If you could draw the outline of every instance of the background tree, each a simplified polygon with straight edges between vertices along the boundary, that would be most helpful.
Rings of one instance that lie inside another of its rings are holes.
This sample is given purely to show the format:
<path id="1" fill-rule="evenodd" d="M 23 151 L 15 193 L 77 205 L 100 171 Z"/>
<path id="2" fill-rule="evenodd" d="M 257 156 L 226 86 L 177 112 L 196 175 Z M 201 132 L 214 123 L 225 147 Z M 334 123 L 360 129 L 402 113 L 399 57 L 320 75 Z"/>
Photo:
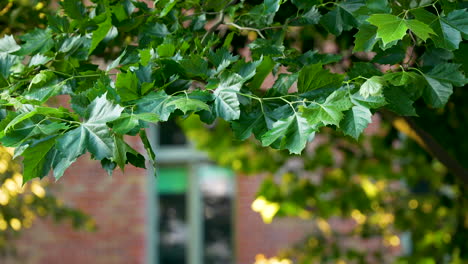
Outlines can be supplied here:
<path id="1" fill-rule="evenodd" d="M 374 0 L 330 1 L 275 0 L 255 1 L 155 1 L 154 9 L 143 2 L 102 0 L 85 6 L 81 1 L 63 0 L 60 14 L 48 16 L 48 23 L 23 35 L 18 39 L 6 34 L 0 41 L 0 78 L 2 115 L 0 141 L 5 146 L 16 147 L 16 155 L 24 156 L 24 180 L 45 176 L 52 170 L 57 180 L 79 156 L 89 152 L 110 174 L 117 166 L 123 169 L 127 163 L 143 167 L 145 158 L 125 143 L 123 135 L 139 135 L 147 149 L 149 160 L 155 159 L 144 130 L 148 123 L 163 122 L 177 116 L 186 117 L 195 112 L 208 125 L 220 118 L 228 121 L 237 139 L 244 140 L 254 135 L 263 145 L 301 155 L 303 171 L 323 170 L 316 183 L 297 178 L 300 173 L 294 170 L 285 177 L 286 185 L 272 179 L 262 187 L 259 211 L 266 205 L 282 214 L 307 214 L 311 207 L 325 217 L 337 214 L 352 215 L 367 234 L 382 234 L 382 230 L 367 225 L 374 213 L 376 220 L 388 211 L 389 226 L 396 218 L 399 198 L 406 192 L 422 190 L 431 198 L 436 191 L 447 196 L 438 203 L 435 198 L 402 200 L 402 204 L 414 208 L 408 216 L 438 212 L 433 229 L 450 214 L 455 225 L 447 225 L 447 238 L 439 251 L 432 248 L 434 236 L 414 245 L 421 246 L 414 259 L 430 251 L 434 261 L 453 262 L 466 257 L 460 241 L 466 233 L 463 193 L 468 177 L 465 155 L 467 144 L 463 139 L 466 111 L 463 105 L 466 63 L 467 12 L 463 1 L 396 1 Z M 346 134 L 357 139 L 376 113 L 384 119 L 381 133 L 359 143 L 363 149 L 354 143 L 328 144 L 314 138 L 342 142 L 336 135 Z M 248 168 L 277 170 L 273 164 L 263 166 L 262 156 L 250 151 L 259 164 L 241 165 Z M 401 138 L 401 134 L 387 128 L 390 123 L 422 146 L 426 153 Z M 71 107 L 50 107 L 58 95 L 70 99 Z M 317 156 L 303 150 L 309 141 L 318 146 Z M 284 153 L 268 150 L 270 159 L 286 160 Z M 403 232 L 412 226 L 405 221 L 393 224 Z M 384 235 L 390 244 L 396 244 L 395 231 Z M 321 256 L 335 257 L 343 252 L 338 249 L 332 252 L 321 252 Z M 269 74 L 275 81 L 269 88 L 262 85 Z M 317 192 L 323 201 L 303 199 Z M 313 250 L 307 250 L 303 261 L 315 254 Z M 406 156 L 391 166 L 389 161 L 398 160 L 403 150 Z M 421 166 L 414 172 L 405 162 Z M 384 161 L 379 165 L 371 154 Z M 430 176 L 420 174 L 426 167 Z M 403 183 L 394 179 L 403 174 Z M 416 120 L 405 116 L 419 116 Z M 339 206 L 325 206 L 332 202 Z"/>

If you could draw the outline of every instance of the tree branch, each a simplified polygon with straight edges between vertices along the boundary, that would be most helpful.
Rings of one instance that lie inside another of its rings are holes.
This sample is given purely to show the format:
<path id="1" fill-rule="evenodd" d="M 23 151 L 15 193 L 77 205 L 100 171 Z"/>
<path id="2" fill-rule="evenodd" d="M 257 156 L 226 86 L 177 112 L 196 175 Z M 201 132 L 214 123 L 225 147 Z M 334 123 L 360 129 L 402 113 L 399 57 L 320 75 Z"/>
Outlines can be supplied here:
<path id="1" fill-rule="evenodd" d="M 253 31 L 257 33 L 261 38 L 265 39 L 264 35 L 262 34 L 260 30 L 255 28 L 249 27 L 245 27 L 238 25 L 234 23 L 224 23 L 225 25 L 232 26 L 239 29 L 240 30 L 244 30 Z"/>
<path id="2" fill-rule="evenodd" d="M 385 118 L 392 122 L 392 123 L 396 129 L 412 138 L 422 147 L 433 157 L 443 164 L 448 170 L 462 181 L 466 185 L 468 185 L 468 169 L 464 168 L 451 154 L 446 151 L 444 147 L 439 144 L 430 134 L 417 125 L 413 119 L 409 117 L 398 117 L 392 113 L 384 110 L 380 112 Z M 397 120 L 402 121 L 410 128 L 410 131 L 406 131 L 402 129 L 395 124 Z"/>

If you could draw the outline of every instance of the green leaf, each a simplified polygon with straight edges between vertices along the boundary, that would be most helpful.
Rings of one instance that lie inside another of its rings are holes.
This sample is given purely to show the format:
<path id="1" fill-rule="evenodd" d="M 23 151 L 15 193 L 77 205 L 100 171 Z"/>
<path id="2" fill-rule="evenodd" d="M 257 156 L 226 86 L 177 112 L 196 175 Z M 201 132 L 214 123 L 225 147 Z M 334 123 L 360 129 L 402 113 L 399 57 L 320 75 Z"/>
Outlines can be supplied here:
<path id="1" fill-rule="evenodd" d="M 291 0 L 292 3 L 297 6 L 298 9 L 308 10 L 312 8 L 315 4 L 314 1 L 308 0 Z"/>
<path id="2" fill-rule="evenodd" d="M 389 14 L 373 14 L 366 20 L 378 27 L 377 33 L 377 37 L 381 38 L 384 44 L 389 43 L 393 41 L 402 39 L 406 34 L 407 29 L 408 29 L 407 25 L 404 20 L 396 16 Z"/>
<path id="3" fill-rule="evenodd" d="M 400 63 L 403 61 L 406 55 L 406 50 L 399 45 L 396 45 L 388 49 L 378 52 L 377 53 L 372 60 L 372 62 L 375 62 L 381 64 L 388 64 L 392 65 Z"/>
<path id="4" fill-rule="evenodd" d="M 451 12 L 445 17 L 445 21 L 453 28 L 457 29 L 459 31 L 463 34 L 464 34 L 465 39 L 468 35 L 468 13 L 466 8 L 459 10 L 455 10 Z"/>
<path id="5" fill-rule="evenodd" d="M 139 120 L 137 116 L 133 114 L 130 114 L 124 113 L 117 119 L 113 121 L 113 125 L 112 127 L 114 132 L 121 134 L 125 134 L 132 130 L 138 126 L 139 126 Z"/>
<path id="6" fill-rule="evenodd" d="M 159 15 L 159 17 L 165 17 L 173 8 L 176 5 L 177 1 L 175 0 L 171 0 L 167 1 L 157 1 L 160 2 L 166 2 L 164 3 L 164 7 L 161 11 Z"/>
<path id="7" fill-rule="evenodd" d="M 62 164 L 63 170 L 75 161 L 80 156 L 84 154 L 87 149 L 94 157 L 95 159 L 102 160 L 106 158 L 112 158 L 114 151 L 114 142 L 109 127 L 105 124 L 116 119 L 120 116 L 123 109 L 122 107 L 113 104 L 106 99 L 106 93 L 102 96 L 97 98 L 91 102 L 86 111 L 87 120 L 78 127 L 69 131 L 57 139 L 57 148 L 62 154 L 61 162 Z"/>
<path id="8" fill-rule="evenodd" d="M 308 122 L 312 124 L 320 124 L 321 121 L 325 126 L 330 124 L 338 126 L 343 116 L 342 112 L 334 105 L 323 105 L 319 104 L 314 107 L 302 107 L 301 110 L 303 114 L 307 119 Z"/>
<path id="9" fill-rule="evenodd" d="M 408 28 L 413 32 L 420 38 L 425 41 L 429 38 L 430 34 L 434 34 L 435 36 L 435 33 L 429 26 L 425 24 L 420 21 L 416 20 L 406 20 L 405 22 Z"/>
<path id="10" fill-rule="evenodd" d="M 104 39 L 109 32 L 112 27 L 112 21 L 111 16 L 107 16 L 107 17 L 104 22 L 103 22 L 99 24 L 97 29 L 93 31 L 91 45 L 89 49 L 88 54 L 91 54 L 102 40 L 104 40 Z"/>
<path id="11" fill-rule="evenodd" d="M 192 99 L 186 96 L 181 96 L 183 97 L 174 100 L 168 103 L 167 106 L 169 106 L 173 105 L 178 109 L 182 111 L 185 114 L 190 111 L 192 111 L 196 112 L 202 110 L 210 111 L 210 109 L 208 105 L 200 100 Z"/>
<path id="12" fill-rule="evenodd" d="M 282 0 L 264 0 L 264 9 L 263 13 L 266 14 L 274 14 L 279 10 Z"/>
<path id="13" fill-rule="evenodd" d="M 20 37 L 22 41 L 25 41 L 25 43 L 21 45 L 21 49 L 15 53 L 18 55 L 27 55 L 31 56 L 37 53 L 41 53 L 43 54 L 51 49 L 54 45 L 52 38 L 52 31 L 49 29 L 39 29 L 37 28 L 32 31 Z"/>
<path id="14" fill-rule="evenodd" d="M 124 108 L 118 105 L 113 104 L 112 102 L 106 99 L 106 93 L 100 97 L 98 97 L 94 100 L 91 103 L 87 108 L 86 115 L 87 119 L 85 123 L 95 123 L 104 124 L 107 122 L 113 121 L 119 117 Z"/>
<path id="15" fill-rule="evenodd" d="M 355 45 L 353 50 L 354 52 L 363 51 L 371 51 L 378 40 L 377 39 L 377 27 L 374 26 L 369 24 L 363 24 L 359 27 L 359 31 L 354 35 L 355 39 L 354 43 Z"/>
<path id="16" fill-rule="evenodd" d="M 248 138 L 253 132 L 257 138 L 261 138 L 259 137 L 268 131 L 268 130 L 276 120 L 269 115 L 271 111 L 267 105 L 263 105 L 263 111 L 260 109 L 253 110 L 252 112 L 246 113 L 242 111 L 239 119 L 232 122 L 231 123 L 232 128 L 235 136 L 240 140 L 244 140 Z"/>
<path id="17" fill-rule="evenodd" d="M 341 31 L 347 31 L 353 28 L 358 26 L 358 22 L 351 12 L 351 11 L 344 8 L 341 5 L 337 4 L 335 9 L 334 9 L 325 15 L 321 18 L 320 23 L 331 33 L 338 36 L 343 32 Z"/>
<path id="18" fill-rule="evenodd" d="M 186 73 L 189 78 L 199 77 L 203 78 L 207 78 L 209 74 L 208 65 L 207 61 L 200 56 L 196 55 L 193 55 L 186 59 L 180 61 L 180 65 L 182 66 Z"/>
<path id="19" fill-rule="evenodd" d="M 378 76 L 373 76 L 365 81 L 360 88 L 359 93 L 365 98 L 369 97 L 370 96 L 376 96 L 381 95 L 384 81 L 382 77 Z"/>
<path id="20" fill-rule="evenodd" d="M 127 161 L 126 152 L 127 154 L 127 145 L 123 139 L 120 136 L 114 135 L 114 143 L 115 147 L 114 149 L 112 161 L 114 161 L 121 169 L 123 172 L 126 163 Z"/>
<path id="21" fill-rule="evenodd" d="M 42 70 L 31 79 L 28 89 L 32 89 L 30 88 L 37 84 L 44 83 L 54 78 L 55 78 L 55 74 L 52 71 L 48 70 Z"/>
<path id="22" fill-rule="evenodd" d="M 126 50 L 124 50 L 120 55 L 107 66 L 106 71 L 110 71 L 110 70 L 115 68 L 118 67 L 121 61 L 126 54 Z"/>
<path id="23" fill-rule="evenodd" d="M 140 120 L 151 123 L 156 123 L 160 121 L 159 116 L 157 114 L 153 113 L 142 113 L 134 115 Z"/>
<path id="24" fill-rule="evenodd" d="M 282 44 L 279 44 L 272 40 L 262 39 L 263 38 L 258 38 L 247 46 L 252 50 L 252 56 L 256 59 L 260 58 L 262 56 L 279 56 L 283 55 L 285 48 Z"/>
<path id="25" fill-rule="evenodd" d="M 105 124 L 93 123 L 84 123 L 79 127 L 74 129 L 66 133 L 57 140 L 58 144 L 58 148 L 62 153 L 66 153 L 67 159 L 72 163 L 87 150 L 93 155 L 95 159 L 100 160 L 107 158 L 111 158 L 114 150 L 114 146 L 111 134 L 109 129 Z"/>
<path id="26" fill-rule="evenodd" d="M 330 73 L 328 70 L 323 69 L 322 65 L 321 63 L 315 64 L 307 66 L 302 69 L 299 74 L 298 81 L 298 85 L 297 83 L 299 93 L 303 93 L 305 92 L 322 88 L 333 87 L 340 87 L 344 78 L 343 75 Z"/>
<path id="27" fill-rule="evenodd" d="M 173 44 L 165 43 L 167 44 L 162 44 L 160 45 L 156 48 L 157 52 L 160 57 L 170 57 L 174 55 L 176 49 L 174 45 Z"/>
<path id="28" fill-rule="evenodd" d="M 8 123 L 8 124 L 4 129 L 4 131 L 8 131 L 14 127 L 16 125 L 27 119 L 39 114 L 40 115 L 58 117 L 62 117 L 67 115 L 68 113 L 61 108 L 38 107 L 37 107 L 31 110 L 27 110 L 18 115 L 12 120 Z"/>
<path id="29" fill-rule="evenodd" d="M 156 157 L 146 133 L 146 132 L 143 128 L 139 133 L 141 139 L 150 160 L 155 161 Z"/>
<path id="30" fill-rule="evenodd" d="M 28 147 L 22 154 L 24 158 L 23 162 L 24 166 L 23 175 L 23 182 L 25 183 L 30 180 L 34 178 L 42 178 L 47 175 L 51 168 L 51 164 L 47 154 L 48 154 L 55 144 L 55 138 L 50 138 L 47 140 L 40 141 Z"/>
<path id="31" fill-rule="evenodd" d="M 382 75 L 382 72 L 378 69 L 377 69 L 375 65 L 369 62 L 355 62 L 352 67 L 348 72 L 348 77 L 351 79 L 357 78 L 359 77 L 370 78 L 374 76 L 378 76 Z"/>
<path id="32" fill-rule="evenodd" d="M 382 96 L 370 96 L 366 98 L 364 98 L 359 92 L 355 92 L 350 98 L 352 103 L 358 106 L 362 106 L 366 108 L 370 108 L 374 109 L 379 108 L 387 104 L 386 99 Z"/>
<path id="33" fill-rule="evenodd" d="M 65 0 L 59 2 L 62 6 L 65 12 L 70 18 L 80 20 L 84 18 L 85 10 L 85 8 L 81 0 Z"/>
<path id="34" fill-rule="evenodd" d="M 13 67 L 17 60 L 17 56 L 12 55 L 5 53 L 0 53 L 0 75 L 7 79 L 11 73 L 11 68 Z"/>
<path id="35" fill-rule="evenodd" d="M 216 67 L 215 73 L 219 73 L 224 70 L 232 63 L 238 60 L 238 56 L 233 56 L 229 51 L 227 48 L 221 48 L 216 50 L 216 52 L 210 51 L 209 55 L 208 53 L 208 58 L 211 63 Z"/>
<path id="36" fill-rule="evenodd" d="M 29 63 L 29 66 L 32 67 L 40 65 L 44 65 L 45 64 L 53 59 L 53 57 L 43 56 L 45 55 L 39 54 L 35 54 L 31 59 Z"/>
<path id="37" fill-rule="evenodd" d="M 324 103 L 313 103 L 307 107 L 301 106 L 300 109 L 304 116 L 310 124 L 318 124 L 322 123 L 325 125 L 334 125 L 338 127 L 343 117 L 343 113 L 341 112 L 348 110 L 352 105 L 349 97 L 346 90 L 340 90 L 335 92 L 328 96 Z"/>
<path id="38" fill-rule="evenodd" d="M 290 23 L 291 26 L 296 26 L 313 25 L 318 24 L 321 18 L 321 14 L 320 13 L 316 7 L 311 7 L 310 10 L 297 17 L 292 19 Z"/>
<path id="39" fill-rule="evenodd" d="M 279 141 L 279 149 L 288 149 L 290 153 L 300 154 L 305 147 L 308 140 L 311 135 L 315 130 L 300 113 L 295 113 L 287 118 L 276 121 L 273 125 L 271 130 L 270 130 L 261 137 L 261 141 L 263 146 L 271 146 L 274 142 Z"/>
<path id="40" fill-rule="evenodd" d="M 394 86 L 391 86 L 384 89 L 383 93 L 387 102 L 386 108 L 398 114 L 406 116 L 417 116 L 416 109 L 411 105 L 415 102 L 410 99 L 407 92 L 403 88 Z"/>
<path id="41" fill-rule="evenodd" d="M 266 91 L 268 92 L 264 95 L 267 97 L 271 97 L 280 96 L 288 94 L 289 89 L 291 88 L 294 83 L 298 80 L 298 74 L 296 73 L 294 74 L 279 74 L 278 78 L 277 79 L 271 88 Z"/>
<path id="42" fill-rule="evenodd" d="M 164 91 L 160 91 L 156 92 L 152 92 L 147 95 L 136 101 L 137 108 L 135 112 L 139 114 L 146 113 L 153 113 L 158 115 L 161 121 L 167 121 L 170 115 L 175 109 L 175 105 L 166 105 L 172 100 L 172 96 L 167 95 Z"/>
<path id="43" fill-rule="evenodd" d="M 6 35 L 1 39 L 0 40 L 0 53 L 12 53 L 16 51 L 20 50 L 21 47 L 18 45 L 17 44 L 13 36 L 7 35 Z"/>
<path id="44" fill-rule="evenodd" d="M 116 90 L 120 97 L 122 102 L 124 102 L 138 99 L 140 97 L 138 91 L 138 80 L 134 72 L 128 72 L 126 73 L 121 73 L 117 75 L 117 78 L 115 84 Z"/>
<path id="45" fill-rule="evenodd" d="M 372 114 L 368 108 L 361 106 L 353 106 L 351 109 L 345 112 L 344 118 L 341 122 L 340 128 L 345 134 L 351 136 L 357 140 L 364 130 L 372 120 L 371 121 Z"/>
<path id="46" fill-rule="evenodd" d="M 372 12 L 377 13 L 389 13 L 391 10 L 389 6 L 389 4 L 387 0 L 366 0 L 366 5 Z"/>
<path id="47" fill-rule="evenodd" d="M 410 11 L 415 16 L 417 20 L 429 25 L 433 30 L 436 35 L 432 38 L 436 47 L 443 48 L 450 50 L 458 49 L 460 43 L 462 39 L 461 32 L 457 29 L 461 29 L 457 23 L 457 21 L 454 26 L 451 22 L 447 20 L 447 17 L 443 17 L 437 16 L 421 8 Z M 459 14 L 458 12 L 449 17 L 455 21 L 457 20 Z"/>
<path id="48" fill-rule="evenodd" d="M 228 74 L 223 74 L 222 79 L 214 93 L 215 97 L 214 108 L 216 114 L 227 121 L 234 120 L 238 119 L 240 115 L 239 100 L 237 96 L 237 92 L 239 91 L 242 86 L 244 79 L 240 75 L 233 73 Z"/>
<path id="49" fill-rule="evenodd" d="M 397 86 L 401 86 L 409 84 L 414 82 L 418 80 L 418 74 L 417 74 L 413 72 L 402 71 L 400 72 L 388 73 L 383 76 L 384 79 L 391 84 Z"/>
<path id="50" fill-rule="evenodd" d="M 435 67 L 430 71 L 422 75 L 427 83 L 426 88 L 423 93 L 423 97 L 426 102 L 434 107 L 439 108 L 444 106 L 447 102 L 450 96 L 453 92 L 453 85 L 458 86 L 462 86 L 466 84 L 467 80 L 464 76 L 459 70 L 460 65 L 456 64 L 444 63 L 446 64 L 440 64 Z"/>

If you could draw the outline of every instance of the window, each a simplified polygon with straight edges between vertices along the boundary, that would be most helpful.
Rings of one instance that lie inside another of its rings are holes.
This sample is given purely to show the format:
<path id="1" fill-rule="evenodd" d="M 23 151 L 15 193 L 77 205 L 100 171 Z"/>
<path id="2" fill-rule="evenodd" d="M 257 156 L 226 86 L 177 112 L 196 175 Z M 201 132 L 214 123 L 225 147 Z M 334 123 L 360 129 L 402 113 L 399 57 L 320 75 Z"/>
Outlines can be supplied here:
<path id="1" fill-rule="evenodd" d="M 155 146 L 157 150 L 157 178 L 153 187 L 155 212 L 154 223 L 155 236 L 153 240 L 156 254 L 151 257 L 149 263 L 162 264 L 225 264 L 234 263 L 233 236 L 233 222 L 234 175 L 230 170 L 213 165 L 204 154 L 194 150 L 180 129 L 175 122 L 166 122 L 157 127 L 152 129 Z"/>

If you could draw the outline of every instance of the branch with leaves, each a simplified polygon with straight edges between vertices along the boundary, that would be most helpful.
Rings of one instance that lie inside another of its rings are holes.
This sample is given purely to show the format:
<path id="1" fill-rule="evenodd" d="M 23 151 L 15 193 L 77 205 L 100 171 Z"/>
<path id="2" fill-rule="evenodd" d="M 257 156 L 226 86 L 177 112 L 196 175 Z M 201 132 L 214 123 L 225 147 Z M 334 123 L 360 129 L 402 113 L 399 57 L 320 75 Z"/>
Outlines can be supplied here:
<path id="1" fill-rule="evenodd" d="M 124 135 L 139 135 L 149 152 L 148 157 L 154 157 L 143 129 L 151 123 L 163 122 L 176 116 L 199 115 L 202 122 L 211 123 L 218 117 L 228 121 L 237 137 L 243 140 L 253 135 L 264 145 L 298 154 L 322 127 L 329 126 L 357 139 L 370 122 L 374 111 L 384 108 L 403 116 L 416 116 L 415 101 L 428 107 L 443 108 L 449 100 L 454 88 L 464 86 L 467 82 L 464 72 L 466 61 L 463 57 L 455 56 L 467 35 L 467 13 L 462 3 L 449 4 L 446 0 L 420 6 L 394 1 L 364 1 L 360 0 L 331 2 L 266 0 L 258 5 L 233 1 L 156 1 L 154 9 L 139 1 L 96 1 L 91 5 L 85 5 L 80 1 L 65 0 L 60 2 L 63 13 L 48 16 L 47 27 L 36 29 L 16 38 L 7 34 L 0 39 L 0 106 L 1 110 L 0 141 L 3 145 L 16 148 L 15 156 L 24 156 L 25 180 L 47 175 L 52 170 L 57 180 L 77 158 L 88 152 L 110 173 L 117 167 L 123 169 L 128 164 L 144 168 L 145 158 L 125 142 Z M 374 52 L 375 56 L 369 61 L 352 60 L 345 73 L 334 73 L 329 70 L 343 59 L 342 55 L 322 53 L 314 50 L 297 50 L 289 40 L 290 27 L 300 27 L 305 32 L 312 30 L 340 38 L 354 32 L 354 47 L 348 46 L 348 53 Z M 237 34 L 238 29 L 255 31 L 261 37 L 247 44 L 241 34 Z M 51 104 L 58 95 L 69 97 L 71 108 Z M 274 76 L 275 83 L 266 89 L 262 85 L 269 74 Z M 107 61 L 112 56 L 105 70 L 96 62 L 99 57 Z M 241 57 L 238 48 L 248 48 L 252 56 Z M 223 23 L 232 26 L 233 31 L 216 30 Z M 206 26 L 213 14 L 219 14 L 212 27 Z M 389 64 L 393 70 L 382 72 L 380 66 Z M 414 51 L 409 60 L 404 60 L 408 48 Z M 407 62 L 406 67 L 396 67 Z"/>

